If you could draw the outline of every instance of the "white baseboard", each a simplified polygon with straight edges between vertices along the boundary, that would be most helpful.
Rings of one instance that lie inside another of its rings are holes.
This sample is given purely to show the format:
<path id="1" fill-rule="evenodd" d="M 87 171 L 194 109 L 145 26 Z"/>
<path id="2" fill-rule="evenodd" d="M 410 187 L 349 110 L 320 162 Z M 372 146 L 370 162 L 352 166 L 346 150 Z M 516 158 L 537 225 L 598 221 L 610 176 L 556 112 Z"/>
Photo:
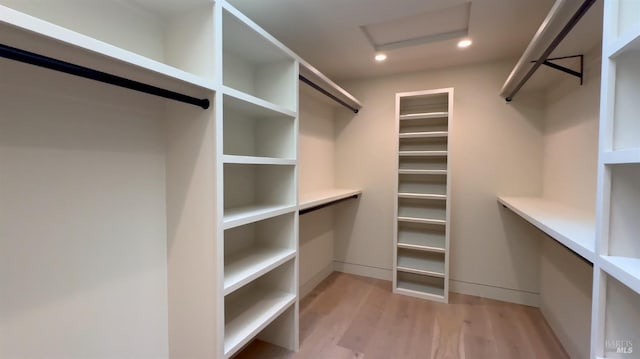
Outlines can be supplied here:
<path id="1" fill-rule="evenodd" d="M 538 293 L 527 292 L 523 291 L 480 284 L 458 281 L 449 279 L 449 291 L 469 295 L 478 296 L 503 301 L 537 307 L 540 305 L 540 297 Z"/>
<path id="2" fill-rule="evenodd" d="M 385 280 L 392 281 L 392 271 L 388 269 L 381 268 L 344 262 L 334 261 L 334 270 L 337 271 L 356 275 L 368 277 Z"/>
<path id="3" fill-rule="evenodd" d="M 305 297 L 321 282 L 326 278 L 334 271 L 334 267 L 332 262 L 327 265 L 327 266 L 317 273 L 310 279 L 299 287 L 299 298 L 301 299 Z"/>

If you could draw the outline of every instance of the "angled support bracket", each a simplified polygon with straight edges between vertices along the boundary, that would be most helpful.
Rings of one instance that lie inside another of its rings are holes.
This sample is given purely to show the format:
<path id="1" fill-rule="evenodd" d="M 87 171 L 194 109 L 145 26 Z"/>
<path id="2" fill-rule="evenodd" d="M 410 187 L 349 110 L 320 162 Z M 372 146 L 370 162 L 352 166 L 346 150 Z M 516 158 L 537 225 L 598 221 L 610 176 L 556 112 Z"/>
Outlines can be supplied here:
<path id="1" fill-rule="evenodd" d="M 584 55 L 575 55 L 571 56 L 566 56 L 562 57 L 550 58 L 546 59 L 542 64 L 552 68 L 563 72 L 579 78 L 580 80 L 580 85 L 584 84 L 583 83 L 584 71 L 583 72 L 584 62 Z M 580 68 L 579 72 L 574 70 L 557 64 L 550 61 L 572 58 L 576 58 L 580 57 Z M 536 61 L 531 61 L 534 62 Z"/>

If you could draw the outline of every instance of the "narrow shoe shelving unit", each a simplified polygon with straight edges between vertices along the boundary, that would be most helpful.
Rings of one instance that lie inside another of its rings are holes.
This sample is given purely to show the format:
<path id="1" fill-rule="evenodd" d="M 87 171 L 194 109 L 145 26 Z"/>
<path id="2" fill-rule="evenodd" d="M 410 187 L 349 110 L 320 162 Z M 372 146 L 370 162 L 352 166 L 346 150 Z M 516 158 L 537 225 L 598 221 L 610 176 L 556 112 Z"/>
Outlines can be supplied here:
<path id="1" fill-rule="evenodd" d="M 220 108 L 217 116 L 219 156 L 218 165 L 223 175 L 223 181 L 217 185 L 223 208 L 219 226 L 219 249 L 224 253 L 221 303 L 225 326 L 218 331 L 223 334 L 224 350 L 220 357 L 229 358 L 256 337 L 291 350 L 297 350 L 298 303 L 297 235 L 297 117 L 298 63 L 292 53 L 260 28 L 224 1 L 220 6 L 222 50 Z"/>
<path id="2" fill-rule="evenodd" d="M 593 314 L 591 358 L 625 358 L 635 356 L 640 342 L 640 242 L 638 238 L 640 227 L 637 214 L 640 210 L 640 125 L 638 121 L 638 99 L 640 95 L 640 2 L 632 0 L 612 0 L 604 3 L 599 161 L 598 168 L 598 195 L 596 245 L 596 259 L 594 263 Z"/>
<path id="3" fill-rule="evenodd" d="M 398 137 L 398 172 L 394 246 L 393 286 L 394 292 L 442 302 L 448 302 L 448 281 L 450 210 L 450 188 L 451 178 L 449 167 L 450 128 L 452 115 L 453 88 L 401 93 L 396 94 L 396 106 Z"/>

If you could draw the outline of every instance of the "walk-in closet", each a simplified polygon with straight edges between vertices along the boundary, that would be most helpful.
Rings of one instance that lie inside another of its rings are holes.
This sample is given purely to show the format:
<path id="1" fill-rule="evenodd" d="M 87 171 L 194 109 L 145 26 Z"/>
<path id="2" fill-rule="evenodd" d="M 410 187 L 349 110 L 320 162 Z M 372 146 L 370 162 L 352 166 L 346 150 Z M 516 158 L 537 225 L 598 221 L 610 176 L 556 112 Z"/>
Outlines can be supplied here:
<path id="1" fill-rule="evenodd" d="M 0 359 L 347 359 L 640 358 L 640 124 L 640 0 L 399 0 L 307 1 L 291 0 L 0 0 Z"/>

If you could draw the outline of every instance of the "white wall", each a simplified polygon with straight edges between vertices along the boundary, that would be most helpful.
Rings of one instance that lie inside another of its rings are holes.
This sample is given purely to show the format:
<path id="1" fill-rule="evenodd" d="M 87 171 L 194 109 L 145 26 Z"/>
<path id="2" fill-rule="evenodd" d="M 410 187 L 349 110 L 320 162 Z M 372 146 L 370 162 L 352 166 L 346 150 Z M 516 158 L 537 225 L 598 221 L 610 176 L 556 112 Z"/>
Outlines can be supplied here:
<path id="1" fill-rule="evenodd" d="M 300 83 L 299 116 L 299 193 L 306 193 L 318 190 L 334 187 L 334 149 L 335 145 L 334 132 L 334 116 L 333 109 L 317 97 L 307 85 Z M 299 229 L 299 266 L 300 294 L 302 298 L 333 270 L 334 244 L 334 232 L 333 207 L 327 207 L 300 216 Z"/>
<path id="2" fill-rule="evenodd" d="M 0 98 L 0 358 L 168 358 L 165 172 L 165 132 L 162 119 L 163 102 L 152 97 L 31 66 L 1 60 Z"/>
<path id="3" fill-rule="evenodd" d="M 496 203 L 496 195 L 540 195 L 542 164 L 542 98 L 534 96 L 523 97 L 509 105 L 497 95 L 512 66 L 512 61 L 453 68 L 344 83 L 344 87 L 363 102 L 364 107 L 355 118 L 338 118 L 336 130 L 337 186 L 362 187 L 363 193 L 360 204 L 342 217 L 336 217 L 336 236 L 349 240 L 336 242 L 336 260 L 342 270 L 390 279 L 392 262 L 394 178 L 397 174 L 394 146 L 396 139 L 394 119 L 395 92 L 454 87 L 453 125 L 449 148 L 452 168 L 451 290 L 537 305 L 540 244 L 535 230 Z"/>
<path id="4" fill-rule="evenodd" d="M 583 86 L 579 86 L 578 79 L 571 77 L 559 77 L 563 80 L 554 85 L 546 95 L 545 114 L 543 185 L 544 197 L 575 207 L 595 213 L 597 165 L 600 76 L 600 56 L 598 47 L 585 55 L 585 80 Z M 545 317 L 568 353 L 573 358 L 585 358 L 589 355 L 592 285 L 592 267 L 580 258 L 550 238 L 541 234 L 542 248 L 540 281 L 541 285 L 541 309 Z"/>

